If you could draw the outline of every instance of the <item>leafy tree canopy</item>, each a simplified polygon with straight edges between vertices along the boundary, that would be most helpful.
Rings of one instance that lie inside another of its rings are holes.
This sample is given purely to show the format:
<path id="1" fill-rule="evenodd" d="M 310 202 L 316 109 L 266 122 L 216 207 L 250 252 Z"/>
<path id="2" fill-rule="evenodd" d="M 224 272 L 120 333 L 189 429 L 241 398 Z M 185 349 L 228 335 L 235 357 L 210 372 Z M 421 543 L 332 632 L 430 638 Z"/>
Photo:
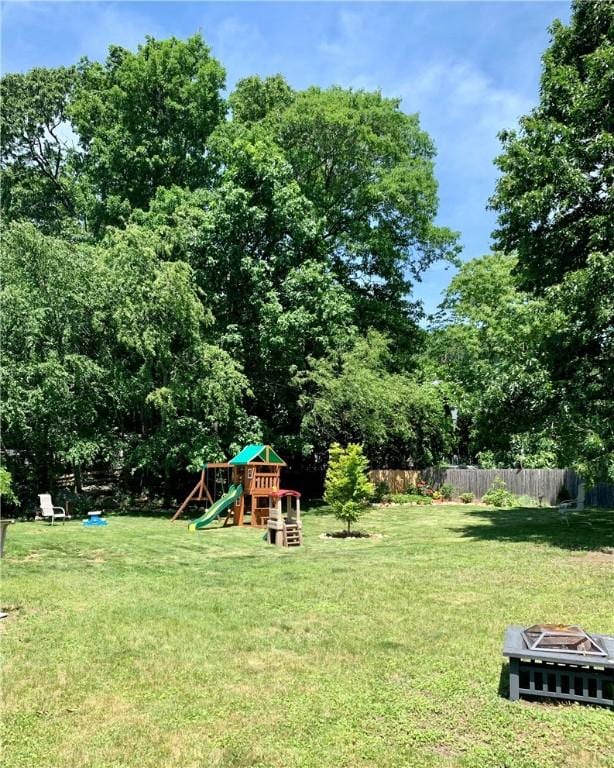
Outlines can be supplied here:
<path id="1" fill-rule="evenodd" d="M 225 105 L 221 93 L 225 78 L 224 68 L 213 56 L 199 34 L 184 41 L 173 38 L 160 41 L 149 37 L 136 53 L 113 45 L 104 64 L 82 61 L 80 65 L 81 78 L 69 111 L 83 148 L 83 169 L 93 224 L 125 222 L 132 208 L 146 208 L 159 187 L 175 185 L 190 188 L 209 185 L 213 171 L 208 149 L 209 136 L 224 117 Z"/>
<path id="2" fill-rule="evenodd" d="M 451 423 L 446 408 L 445 393 L 432 383 L 420 383 L 407 375 L 393 372 L 390 341 L 376 331 L 370 331 L 366 338 L 358 337 L 351 348 L 341 353 L 313 361 L 313 367 L 308 377 L 309 393 L 303 402 L 306 411 L 303 422 L 303 430 L 317 449 L 322 450 L 331 441 L 362 442 L 368 454 L 378 466 L 428 466 L 442 457 L 451 445 Z"/>
<path id="3" fill-rule="evenodd" d="M 104 63 L 83 60 L 74 66 L 3 77 L 2 172 L 6 262 L 2 312 L 5 331 L 4 439 L 25 459 L 40 483 L 66 464 L 79 468 L 111 459 L 126 476 L 163 486 L 166 493 L 177 470 L 219 457 L 242 441 L 267 439 L 291 457 L 306 457 L 316 443 L 321 451 L 335 431 L 332 424 L 312 429 L 327 398 L 342 408 L 332 380 L 339 364 L 349 380 L 352 362 L 373 342 L 380 353 L 367 357 L 375 371 L 366 370 L 341 432 L 365 434 L 378 418 L 363 411 L 360 401 L 366 391 L 380 398 L 377 376 L 385 375 L 385 424 L 370 437 L 369 450 L 389 456 L 386 441 L 401 435 L 402 446 L 425 461 L 443 449 L 444 407 L 404 377 L 420 334 L 415 323 L 420 310 L 410 299 L 411 285 L 434 260 L 456 258 L 456 234 L 434 224 L 438 194 L 433 168 L 434 146 L 417 121 L 380 94 L 340 89 L 294 91 L 281 76 L 245 78 L 224 100 L 224 71 L 199 34 L 186 40 L 149 38 L 134 52 L 113 45 Z M 407 395 L 412 413 L 395 426 L 392 410 Z M 382 334 L 396 337 L 389 349 Z"/>
<path id="4" fill-rule="evenodd" d="M 614 377 L 614 356 L 612 346 L 613 311 L 610 285 L 614 261 L 614 222 L 612 199 L 614 184 L 614 113 L 611 106 L 614 89 L 614 4 L 574 2 L 570 26 L 556 22 L 552 28 L 552 44 L 544 55 L 540 105 L 521 121 L 521 131 L 502 134 L 504 154 L 498 160 L 502 173 L 492 204 L 499 213 L 499 228 L 494 234 L 501 248 L 517 250 L 518 261 L 516 271 L 521 286 L 536 294 L 543 294 L 558 319 L 559 334 L 544 334 L 539 346 L 546 365 L 556 407 L 551 414 L 559 425 L 561 453 L 565 462 L 574 464 L 589 478 L 614 478 L 614 441 L 612 437 Z"/>
<path id="5" fill-rule="evenodd" d="M 266 439 L 295 461 L 322 456 L 330 442 L 359 443 L 379 466 L 431 465 L 455 452 L 530 466 L 571 463 L 592 479 L 613 472 L 612 227 L 610 192 L 612 185 L 612 5 L 577 3 L 570 26 L 554 25 L 552 45 L 545 55 L 540 106 L 503 138 L 502 173 L 492 204 L 499 212 L 498 253 L 465 263 L 448 288 L 438 325 L 427 332 L 418 327 L 422 308 L 411 300 L 412 285 L 438 259 L 457 263 L 457 234 L 435 223 L 438 204 L 433 145 L 416 116 L 402 113 L 399 100 L 338 87 L 293 90 L 281 75 L 245 78 L 225 100 L 223 68 L 198 34 L 186 40 L 149 38 L 134 52 L 113 45 L 103 64 L 84 60 L 72 67 L 5 75 L 1 82 L 4 283 L 1 308 L 4 333 L 3 440 L 28 463 L 32 489 L 65 466 L 84 467 L 102 460 L 114 463 L 127 481 L 158 485 L 169 497 L 176 472 L 222 456 L 243 442 Z M 451 418 L 453 405 L 459 411 L 456 431 Z M 23 477 L 14 471 L 20 497 Z"/>
<path id="6" fill-rule="evenodd" d="M 8 74 L 0 80 L 0 96 L 2 107 L 0 114 L 0 141 L 2 180 L 1 213 L 8 219 L 29 218 L 42 229 L 52 232 L 76 212 L 74 177 L 67 165 L 74 149 L 67 112 L 78 78 L 77 69 L 61 67 L 57 69 L 36 68 L 24 74 Z"/>
<path id="7" fill-rule="evenodd" d="M 520 121 L 520 131 L 502 132 L 503 152 L 497 161 L 502 174 L 491 204 L 499 213 L 499 226 L 494 235 L 498 248 L 518 254 L 518 273 L 524 286 L 541 292 L 549 285 L 560 283 L 566 273 L 584 267 L 591 252 L 611 252 L 614 239 L 614 217 L 612 213 L 612 190 L 614 186 L 614 111 L 612 107 L 612 93 L 614 89 L 614 3 L 574 1 L 570 26 L 557 22 L 552 26 L 552 44 L 543 57 L 540 104 Z"/>
<path id="8" fill-rule="evenodd" d="M 282 110 L 290 104 L 294 97 L 294 93 L 281 74 L 262 79 L 256 75 L 242 79 L 237 84 L 234 91 L 229 95 L 229 105 L 232 110 L 233 121 L 239 123 L 252 123 L 262 120 L 273 112 Z"/>

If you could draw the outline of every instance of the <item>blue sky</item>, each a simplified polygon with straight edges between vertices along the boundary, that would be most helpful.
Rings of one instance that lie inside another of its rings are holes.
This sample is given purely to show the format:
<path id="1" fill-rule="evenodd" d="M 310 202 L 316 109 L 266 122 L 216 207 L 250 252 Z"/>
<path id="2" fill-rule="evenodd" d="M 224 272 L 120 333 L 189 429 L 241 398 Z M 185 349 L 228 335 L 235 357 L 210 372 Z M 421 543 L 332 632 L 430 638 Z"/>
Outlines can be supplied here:
<path id="1" fill-rule="evenodd" d="M 293 2 L 258 3 L 126 2 L 2 2 L 2 72 L 73 63 L 82 56 L 102 60 L 110 43 L 134 48 L 148 35 L 185 37 L 199 30 L 226 68 L 229 86 L 245 75 L 282 73 L 294 87 L 338 85 L 381 90 L 386 95 L 401 97 L 404 111 L 420 113 L 422 124 L 435 141 L 437 149 L 436 173 L 440 187 L 439 222 L 461 232 L 464 260 L 488 252 L 495 216 L 484 209 L 495 185 L 496 171 L 492 162 L 498 151 L 497 131 L 510 127 L 537 103 L 541 54 L 548 44 L 548 27 L 555 18 L 569 21 L 570 4 L 557 2 L 415 2 L 411 3 Z M 440 265 L 432 267 L 415 290 L 428 312 L 434 310 L 452 272 Z"/>

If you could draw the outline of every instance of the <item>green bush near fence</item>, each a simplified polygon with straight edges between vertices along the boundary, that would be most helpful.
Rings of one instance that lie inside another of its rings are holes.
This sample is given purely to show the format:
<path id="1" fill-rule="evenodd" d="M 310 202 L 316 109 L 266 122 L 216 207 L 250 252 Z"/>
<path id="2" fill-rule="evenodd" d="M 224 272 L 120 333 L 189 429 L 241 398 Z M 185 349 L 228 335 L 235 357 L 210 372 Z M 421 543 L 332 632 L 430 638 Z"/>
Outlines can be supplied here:
<path id="1" fill-rule="evenodd" d="M 488 492 L 482 498 L 482 502 L 486 504 L 499 508 L 506 507 L 521 507 L 526 508 L 541 506 L 538 500 L 528 495 L 516 495 L 507 489 L 505 482 L 502 478 L 496 478 Z M 467 501 L 467 503 L 473 500 L 473 494 L 469 494 L 472 496 Z M 464 501 L 464 493 L 460 498 Z"/>
<path id="2" fill-rule="evenodd" d="M 535 499 L 535 498 L 528 495 L 518 495 L 514 497 L 514 506 L 525 508 L 537 507 L 541 506 L 539 500 Z"/>
<path id="3" fill-rule="evenodd" d="M 375 490 L 372 498 L 374 502 L 381 502 L 391 495 L 390 487 L 388 483 L 384 481 L 380 481 L 375 484 Z"/>
<path id="4" fill-rule="evenodd" d="M 515 496 L 507 488 L 505 483 L 502 478 L 496 478 L 488 492 L 482 497 L 482 501 L 486 504 L 496 507 L 510 507 L 514 505 L 515 501 Z"/>
<path id="5" fill-rule="evenodd" d="M 397 504 L 406 504 L 427 505 L 432 504 L 432 499 L 431 497 L 414 494 L 393 494 L 389 497 L 391 502 Z"/>

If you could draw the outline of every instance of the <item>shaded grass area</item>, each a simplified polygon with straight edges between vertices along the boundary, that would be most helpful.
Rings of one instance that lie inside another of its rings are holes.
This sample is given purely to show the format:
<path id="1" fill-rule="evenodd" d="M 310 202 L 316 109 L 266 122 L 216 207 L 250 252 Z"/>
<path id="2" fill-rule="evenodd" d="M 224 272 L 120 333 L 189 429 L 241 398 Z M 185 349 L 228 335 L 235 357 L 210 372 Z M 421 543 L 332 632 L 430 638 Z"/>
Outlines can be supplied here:
<path id="1" fill-rule="evenodd" d="M 463 535 L 474 539 L 542 543 L 571 550 L 614 550 L 614 512 L 602 509 L 589 509 L 582 511 L 570 511 L 567 515 L 559 516 L 555 510 L 549 510 L 548 515 L 540 508 L 531 508 L 521 509 L 481 509 L 470 512 L 467 516 L 470 520 L 458 529 Z"/>
<path id="2" fill-rule="evenodd" d="M 2 623 L 4 765 L 8 768 L 208 766 L 258 766 L 265 768 L 304 766 L 511 766 L 614 766 L 614 713 L 598 708 L 508 702 L 501 648 L 505 625 L 548 621 L 575 622 L 597 632 L 614 633 L 614 557 L 598 550 L 612 540 L 614 514 L 591 510 L 565 524 L 554 510 L 491 510 L 464 506 L 374 509 L 359 526 L 383 537 L 363 540 L 325 540 L 320 535 L 339 526 L 323 509 L 304 517 L 305 547 L 287 551 L 265 545 L 260 530 L 226 528 L 189 535 L 186 524 L 148 518 L 111 517 L 109 527 L 88 530 L 75 521 L 62 525 L 23 523 L 10 527 L 2 570 L 2 604 L 11 616 Z"/>

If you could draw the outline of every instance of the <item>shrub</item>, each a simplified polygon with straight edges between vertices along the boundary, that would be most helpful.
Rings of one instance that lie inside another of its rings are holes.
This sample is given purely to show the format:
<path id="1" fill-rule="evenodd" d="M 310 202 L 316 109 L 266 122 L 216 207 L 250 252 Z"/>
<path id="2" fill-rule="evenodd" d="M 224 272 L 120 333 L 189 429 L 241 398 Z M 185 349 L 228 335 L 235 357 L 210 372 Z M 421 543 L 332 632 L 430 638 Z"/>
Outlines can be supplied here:
<path id="1" fill-rule="evenodd" d="M 0 497 L 3 503 L 10 503 L 16 505 L 20 504 L 12 488 L 12 477 L 9 471 L 3 467 L 0 467 Z"/>
<path id="2" fill-rule="evenodd" d="M 425 505 L 432 504 L 432 499 L 429 497 L 416 494 L 393 494 L 391 497 L 391 502 L 399 504 L 410 504 Z"/>
<path id="3" fill-rule="evenodd" d="M 386 497 L 390 495 L 390 488 L 387 482 L 381 481 L 375 485 L 375 489 L 373 495 L 373 501 L 377 502 L 381 502 L 386 501 Z"/>
<path id="4" fill-rule="evenodd" d="M 440 486 L 439 491 L 441 494 L 443 499 L 448 500 L 452 499 L 455 489 L 451 483 L 445 482 Z"/>
<path id="5" fill-rule="evenodd" d="M 368 499 L 373 496 L 375 489 L 367 477 L 368 462 L 364 454 L 362 445 L 354 444 L 348 444 L 347 448 L 343 448 L 336 443 L 330 446 L 329 455 L 329 462 L 326 477 L 324 498 L 330 505 L 336 517 L 346 523 L 348 533 L 351 529 L 351 524 L 357 521 L 366 508 Z"/>
<path id="6" fill-rule="evenodd" d="M 471 503 L 474 499 L 474 494 L 471 492 L 466 492 L 461 494 L 459 498 L 463 503 L 467 504 Z"/>
<path id="7" fill-rule="evenodd" d="M 478 462 L 478 466 L 483 469 L 495 469 L 497 465 L 496 458 L 494 452 L 490 450 L 481 451 L 477 454 Z"/>
<path id="8" fill-rule="evenodd" d="M 434 490 L 429 484 L 421 480 L 417 484 L 418 490 L 421 495 L 431 497 L 433 496 Z"/>
<path id="9" fill-rule="evenodd" d="M 515 496 L 506 487 L 506 485 L 502 478 L 497 477 L 488 491 L 483 497 L 483 502 L 494 507 L 504 507 L 513 506 L 515 502 Z"/>
<path id="10" fill-rule="evenodd" d="M 439 491 L 433 491 L 432 496 L 431 498 L 435 501 L 438 501 L 444 499 L 443 494 Z"/>
<path id="11" fill-rule="evenodd" d="M 526 508 L 539 507 L 541 502 L 533 497 L 526 495 L 514 496 L 514 505 L 517 506 Z"/>
<path id="12" fill-rule="evenodd" d="M 411 484 L 407 486 L 405 490 L 405 494 L 417 496 L 425 496 L 432 497 L 434 491 L 426 482 L 422 480 L 418 480 L 416 484 Z"/>

